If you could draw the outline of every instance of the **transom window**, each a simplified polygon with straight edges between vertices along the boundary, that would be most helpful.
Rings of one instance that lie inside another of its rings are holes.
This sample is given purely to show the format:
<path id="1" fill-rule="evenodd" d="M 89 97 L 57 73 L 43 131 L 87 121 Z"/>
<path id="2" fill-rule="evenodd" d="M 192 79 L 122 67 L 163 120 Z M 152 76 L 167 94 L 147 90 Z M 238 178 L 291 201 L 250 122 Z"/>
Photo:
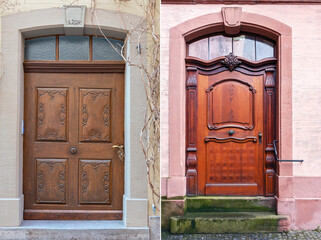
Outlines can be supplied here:
<path id="1" fill-rule="evenodd" d="M 259 37 L 248 35 L 242 35 L 235 37 L 228 37 L 221 35 L 218 35 L 209 37 L 193 42 L 188 45 L 188 56 L 195 57 L 205 60 L 210 60 L 218 57 L 225 56 L 232 52 L 235 56 L 243 57 L 252 61 L 258 61 L 266 58 L 275 57 L 275 44 L 268 40 Z"/>
<path id="2" fill-rule="evenodd" d="M 122 48 L 124 44 L 124 41 L 119 39 L 108 38 L 108 40 L 103 37 L 87 36 L 50 36 L 48 37 L 44 37 L 29 39 L 25 39 L 25 60 L 40 61 L 119 61 L 123 60 L 120 54 Z"/>

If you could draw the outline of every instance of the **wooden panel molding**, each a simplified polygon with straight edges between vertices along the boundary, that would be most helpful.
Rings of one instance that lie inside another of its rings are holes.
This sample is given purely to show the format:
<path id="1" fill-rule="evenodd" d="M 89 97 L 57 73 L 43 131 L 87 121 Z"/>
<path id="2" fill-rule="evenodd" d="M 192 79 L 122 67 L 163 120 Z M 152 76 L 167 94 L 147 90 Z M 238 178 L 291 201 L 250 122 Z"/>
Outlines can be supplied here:
<path id="1" fill-rule="evenodd" d="M 39 62 L 33 61 L 25 61 L 23 65 L 24 65 L 24 73 L 32 73 L 36 72 L 41 73 L 123 73 L 125 69 L 125 62 L 113 61 L 85 62 L 65 62 L 43 61 Z"/>
<path id="2" fill-rule="evenodd" d="M 80 116 L 81 116 L 79 124 L 79 137 L 82 142 L 111 142 L 110 130 L 111 132 L 111 113 L 110 109 L 111 103 L 111 93 L 112 89 L 80 89 L 80 112 L 81 110 Z"/>
<path id="3" fill-rule="evenodd" d="M 62 204 L 66 203 L 66 171 L 67 159 L 36 159 L 35 164 L 36 162 L 36 202 L 41 204 L 42 203 L 51 203 Z"/>
<path id="4" fill-rule="evenodd" d="M 218 130 L 224 128 L 230 128 L 230 127 L 243 129 L 244 130 L 252 130 L 255 126 L 255 96 L 256 90 L 248 83 L 238 79 L 227 79 L 216 82 L 212 85 L 206 90 L 207 96 L 207 125 L 210 130 Z M 224 109 L 220 108 L 215 108 L 214 105 L 219 105 L 224 106 Z M 241 108 L 236 104 L 240 102 L 244 103 Z"/>
<path id="5" fill-rule="evenodd" d="M 204 140 L 207 144 L 207 142 L 223 142 L 221 143 L 228 142 L 240 142 L 238 143 L 245 142 L 257 142 L 257 137 L 253 137 L 239 138 L 234 137 L 222 138 L 214 137 L 210 136 L 206 136 Z"/>
<path id="6" fill-rule="evenodd" d="M 110 194 L 111 190 L 110 177 L 111 179 L 111 160 L 80 160 L 80 170 L 79 174 L 80 178 L 79 193 L 80 204 L 111 204 Z"/>
<path id="7" fill-rule="evenodd" d="M 67 98 L 68 90 L 60 88 L 37 88 L 37 102 L 38 106 L 37 113 L 37 124 L 36 128 L 38 141 L 66 141 L 67 137 L 67 118 L 66 114 L 67 102 Z"/>

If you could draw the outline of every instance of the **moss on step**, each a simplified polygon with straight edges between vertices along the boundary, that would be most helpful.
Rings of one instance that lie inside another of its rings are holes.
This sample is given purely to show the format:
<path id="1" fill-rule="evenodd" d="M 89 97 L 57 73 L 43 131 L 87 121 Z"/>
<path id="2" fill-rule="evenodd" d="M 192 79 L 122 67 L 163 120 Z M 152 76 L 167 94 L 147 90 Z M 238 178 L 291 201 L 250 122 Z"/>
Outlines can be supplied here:
<path id="1" fill-rule="evenodd" d="M 288 219 L 285 216 L 272 214 L 273 213 L 260 212 L 262 213 L 257 212 L 253 213 L 247 212 L 219 213 L 206 213 L 189 213 L 183 216 L 179 217 L 171 217 L 170 228 L 171 233 L 236 233 L 259 232 L 278 232 L 279 221 Z"/>
<path id="2" fill-rule="evenodd" d="M 275 211 L 275 198 L 255 197 L 216 197 L 210 196 L 212 197 L 190 197 L 186 198 L 186 210 L 189 212 L 243 212 L 247 211 L 252 212 L 271 212 Z"/>

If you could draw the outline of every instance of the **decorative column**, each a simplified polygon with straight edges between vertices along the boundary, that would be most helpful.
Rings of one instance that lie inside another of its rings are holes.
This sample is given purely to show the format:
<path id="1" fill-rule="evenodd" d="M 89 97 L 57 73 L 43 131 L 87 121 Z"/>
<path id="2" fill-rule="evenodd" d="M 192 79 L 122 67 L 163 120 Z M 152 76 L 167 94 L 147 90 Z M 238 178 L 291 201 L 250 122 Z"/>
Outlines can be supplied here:
<path id="1" fill-rule="evenodd" d="M 265 104 L 265 118 L 266 122 L 264 132 L 266 133 L 265 140 L 266 145 L 265 146 L 265 170 L 266 168 L 265 177 L 265 196 L 275 196 L 275 175 L 276 177 L 275 168 L 275 162 L 276 162 L 274 154 L 273 140 L 275 140 L 275 81 L 275 68 L 270 68 L 266 69 L 265 88 L 264 100 Z"/>
<path id="2" fill-rule="evenodd" d="M 186 99 L 188 104 L 186 106 L 187 119 L 186 134 L 186 143 L 187 147 L 186 158 L 186 167 L 187 195 L 190 196 L 197 196 L 197 158 L 196 151 L 197 153 L 196 142 L 196 133 L 197 119 L 196 115 L 197 103 L 197 68 L 193 67 L 187 67 L 187 82 L 186 84 L 187 88 Z"/>

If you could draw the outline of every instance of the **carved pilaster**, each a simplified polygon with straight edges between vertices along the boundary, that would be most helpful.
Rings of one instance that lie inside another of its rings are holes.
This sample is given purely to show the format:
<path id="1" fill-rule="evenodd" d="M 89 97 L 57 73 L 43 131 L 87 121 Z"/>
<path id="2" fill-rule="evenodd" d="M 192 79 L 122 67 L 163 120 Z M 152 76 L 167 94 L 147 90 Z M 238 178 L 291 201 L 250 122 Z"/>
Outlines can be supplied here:
<path id="1" fill-rule="evenodd" d="M 186 108 L 187 116 L 187 135 L 186 142 L 187 146 L 186 157 L 186 166 L 187 170 L 186 172 L 187 186 L 187 195 L 192 196 L 197 196 L 197 158 L 196 151 L 197 153 L 196 142 L 196 125 L 197 117 L 196 119 L 197 96 L 197 69 L 192 67 L 187 67 L 187 82 L 186 84 L 187 88 L 187 92 L 186 96 L 187 100 L 187 110 Z"/>
<path id="2" fill-rule="evenodd" d="M 273 141 L 275 137 L 275 87 L 276 83 L 275 82 L 275 68 L 270 68 L 266 69 L 265 86 L 265 107 L 266 105 L 265 118 L 266 122 L 264 132 L 266 133 L 265 140 L 266 145 L 265 146 L 265 170 L 266 168 L 265 177 L 266 190 L 265 192 L 266 196 L 275 196 L 275 163 L 276 163 L 274 154 Z"/>

